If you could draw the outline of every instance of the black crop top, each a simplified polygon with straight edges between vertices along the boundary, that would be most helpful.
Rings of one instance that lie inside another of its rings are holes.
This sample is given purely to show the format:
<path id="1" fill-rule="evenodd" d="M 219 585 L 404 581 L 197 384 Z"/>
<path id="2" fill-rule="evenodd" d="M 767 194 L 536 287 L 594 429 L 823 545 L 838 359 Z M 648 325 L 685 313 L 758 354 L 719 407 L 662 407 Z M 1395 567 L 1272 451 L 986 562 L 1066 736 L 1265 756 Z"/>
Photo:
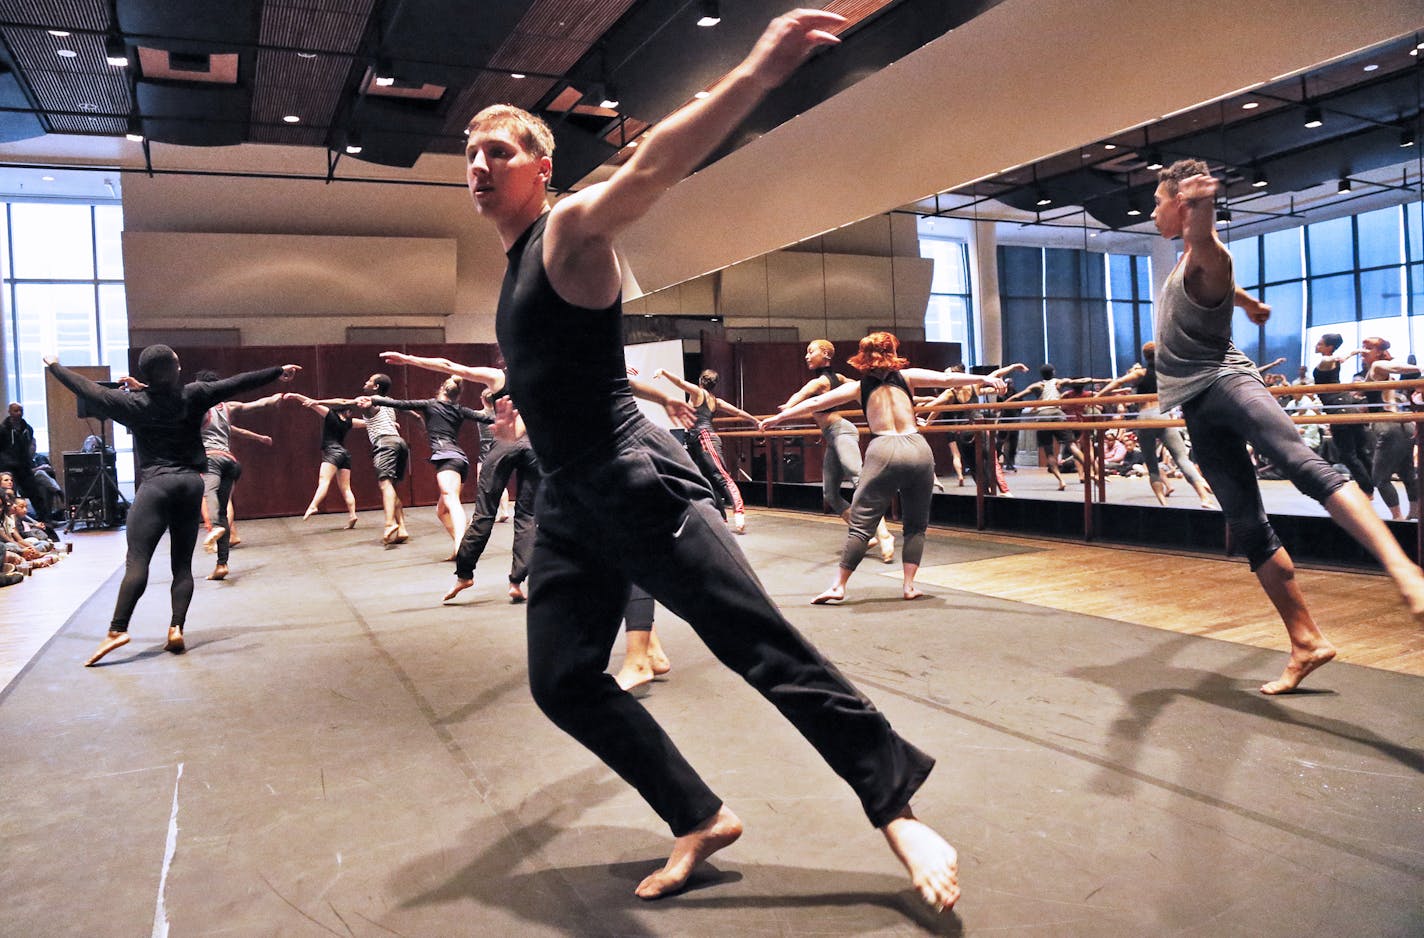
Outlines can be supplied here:
<path id="1" fill-rule="evenodd" d="M 875 390 L 883 385 L 896 387 L 903 391 L 913 404 L 913 393 L 899 370 L 889 371 L 884 377 L 879 377 L 873 374 L 865 374 L 860 381 L 862 410 L 868 410 L 868 403 L 871 395 Z"/>

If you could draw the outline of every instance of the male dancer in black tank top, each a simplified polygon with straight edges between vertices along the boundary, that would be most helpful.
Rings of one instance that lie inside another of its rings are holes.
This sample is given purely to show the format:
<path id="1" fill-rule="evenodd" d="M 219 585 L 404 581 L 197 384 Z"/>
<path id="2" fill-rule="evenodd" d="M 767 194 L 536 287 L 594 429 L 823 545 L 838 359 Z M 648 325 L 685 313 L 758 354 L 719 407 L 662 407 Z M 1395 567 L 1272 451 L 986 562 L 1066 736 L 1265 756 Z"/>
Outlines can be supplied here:
<path id="1" fill-rule="evenodd" d="M 857 793 L 873 825 L 880 827 L 926 902 L 943 909 L 958 898 L 956 853 L 938 834 L 912 816 L 908 803 L 934 762 L 895 734 L 886 719 L 778 613 L 721 519 L 704 479 L 670 434 L 641 417 L 630 391 L 622 349 L 621 274 L 612 239 L 693 168 L 818 46 L 838 42 L 827 30 L 844 20 L 835 14 L 800 9 L 774 20 L 750 56 L 702 99 L 665 119 L 630 161 L 609 179 L 568 196 L 550 211 L 545 193 L 552 173 L 553 136 L 538 118 L 506 105 L 485 109 L 472 120 L 466 148 L 467 181 L 478 212 L 493 221 L 510 259 L 495 322 L 513 396 L 546 476 L 540 495 L 528 617 L 530 688 L 543 712 L 637 788 L 671 828 L 676 840 L 666 866 L 641 881 L 635 893 L 649 900 L 681 890 L 696 864 L 740 837 L 742 824 L 698 776 L 648 713 L 604 672 L 633 581 L 691 625 L 716 654 L 778 707 Z"/>
<path id="2" fill-rule="evenodd" d="M 1367 496 L 1373 496 L 1375 490 L 1371 470 L 1371 452 L 1367 437 L 1367 424 L 1341 424 L 1329 426 L 1334 462 L 1345 466 L 1353 479 Z M 1357 349 L 1343 356 L 1336 356 L 1344 340 L 1340 334 L 1330 333 L 1321 336 L 1314 349 L 1321 357 L 1314 368 L 1312 376 L 1314 385 L 1346 383 L 1342 373 L 1342 364 L 1355 356 L 1363 354 L 1363 349 Z M 1350 391 L 1321 392 L 1320 397 L 1328 415 L 1353 412 Z"/>

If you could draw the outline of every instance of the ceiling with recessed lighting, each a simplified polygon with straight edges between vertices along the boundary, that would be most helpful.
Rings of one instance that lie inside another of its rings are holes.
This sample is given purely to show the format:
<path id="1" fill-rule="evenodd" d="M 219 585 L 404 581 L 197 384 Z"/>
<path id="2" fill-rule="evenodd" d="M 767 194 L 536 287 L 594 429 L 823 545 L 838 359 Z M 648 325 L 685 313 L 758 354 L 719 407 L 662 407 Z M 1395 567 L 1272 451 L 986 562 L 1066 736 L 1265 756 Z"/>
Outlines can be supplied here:
<path id="1" fill-rule="evenodd" d="M 254 143 L 326 148 L 333 168 L 342 158 L 407 168 L 425 153 L 459 153 L 470 116 L 491 103 L 512 103 L 543 114 L 554 129 L 559 151 L 554 186 L 569 189 L 598 167 L 625 159 L 641 133 L 726 74 L 745 54 L 767 22 L 788 7 L 786 0 L 231 0 L 213 4 L 180 0 L 0 0 L 0 143 L 58 134 L 207 147 Z M 826 51 L 765 101 L 723 153 L 798 114 L 995 5 L 998 0 L 833 0 L 822 7 L 845 16 L 841 45 Z"/>
<path id="2" fill-rule="evenodd" d="M 1303 220 L 1420 198 L 1424 164 L 1420 143 L 1421 106 L 1424 102 L 1424 42 L 1415 35 L 1389 42 L 1309 71 L 1166 117 L 1145 126 L 953 189 L 904 207 L 917 214 L 1077 229 L 1093 235 L 1103 231 L 1149 233 L 1157 168 L 1180 158 L 1202 158 L 1225 184 L 1217 221 L 1243 235 L 1300 224 Z"/>

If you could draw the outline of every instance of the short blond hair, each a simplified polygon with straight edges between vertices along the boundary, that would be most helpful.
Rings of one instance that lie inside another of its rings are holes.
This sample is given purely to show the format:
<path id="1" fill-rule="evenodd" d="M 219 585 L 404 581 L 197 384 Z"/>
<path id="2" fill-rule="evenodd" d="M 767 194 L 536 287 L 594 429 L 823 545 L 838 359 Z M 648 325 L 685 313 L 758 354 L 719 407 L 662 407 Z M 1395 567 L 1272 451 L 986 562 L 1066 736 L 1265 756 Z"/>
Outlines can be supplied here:
<path id="1" fill-rule="evenodd" d="M 835 354 L 835 347 L 829 340 L 823 339 L 816 339 L 809 342 L 809 347 L 825 355 L 829 358 L 834 358 Z"/>
<path id="2" fill-rule="evenodd" d="M 507 104 L 497 104 L 484 108 L 473 117 L 467 126 L 467 135 L 494 129 L 505 129 L 512 132 L 525 150 L 536 157 L 552 157 L 555 147 L 555 139 L 548 125 L 539 117 L 523 109 Z"/>

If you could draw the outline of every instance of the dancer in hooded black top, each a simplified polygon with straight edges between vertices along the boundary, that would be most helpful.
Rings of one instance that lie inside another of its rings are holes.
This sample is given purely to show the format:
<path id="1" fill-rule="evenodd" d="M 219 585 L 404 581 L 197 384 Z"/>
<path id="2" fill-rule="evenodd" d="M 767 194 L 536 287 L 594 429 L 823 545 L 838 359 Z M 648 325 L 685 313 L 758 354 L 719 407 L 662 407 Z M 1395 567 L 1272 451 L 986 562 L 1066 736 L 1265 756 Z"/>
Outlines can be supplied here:
<path id="1" fill-rule="evenodd" d="M 290 380 L 301 367 L 291 364 L 241 374 L 219 381 L 181 384 L 179 358 L 168 346 L 156 345 L 144 349 L 139 358 L 138 378 L 148 386 L 136 393 L 106 388 L 60 365 L 55 357 L 45 357 L 45 363 L 56 379 L 85 400 L 91 411 L 128 427 L 135 437 L 138 488 L 127 518 L 127 562 L 108 635 L 85 665 L 92 665 L 129 641 L 127 630 L 132 611 L 147 586 L 149 563 L 163 533 L 170 535 L 172 617 L 165 649 L 176 653 L 184 650 L 183 629 L 193 590 L 191 562 L 198 534 L 204 485 L 202 477 L 207 461 L 201 437 L 203 418 L 213 404 L 278 379 Z"/>
<path id="2" fill-rule="evenodd" d="M 908 803 L 934 762 L 896 735 L 885 718 L 782 617 L 756 578 L 713 504 L 712 491 L 668 432 L 641 417 L 629 387 L 622 348 L 621 278 L 612 238 L 643 215 L 664 191 L 685 175 L 816 47 L 838 41 L 826 30 L 844 21 L 832 13 L 798 10 L 774 20 L 750 56 L 702 99 L 660 122 L 652 137 L 609 179 L 568 196 L 550 210 L 545 193 L 552 174 L 552 135 L 542 121 L 516 108 L 496 105 L 474 116 L 466 146 L 467 181 L 478 212 L 493 221 L 510 260 L 495 320 L 499 342 L 509 368 L 509 387 L 546 476 L 540 496 L 528 615 L 529 671 L 534 699 L 548 716 L 638 789 L 677 837 L 666 866 L 641 881 L 635 893 L 650 900 L 682 889 L 696 864 L 740 837 L 741 822 L 702 781 L 647 712 L 604 672 L 633 581 L 694 628 L 716 655 L 773 702 L 857 793 L 872 824 L 879 826 L 925 900 L 941 909 L 958 899 L 956 852 L 911 813 Z"/>

